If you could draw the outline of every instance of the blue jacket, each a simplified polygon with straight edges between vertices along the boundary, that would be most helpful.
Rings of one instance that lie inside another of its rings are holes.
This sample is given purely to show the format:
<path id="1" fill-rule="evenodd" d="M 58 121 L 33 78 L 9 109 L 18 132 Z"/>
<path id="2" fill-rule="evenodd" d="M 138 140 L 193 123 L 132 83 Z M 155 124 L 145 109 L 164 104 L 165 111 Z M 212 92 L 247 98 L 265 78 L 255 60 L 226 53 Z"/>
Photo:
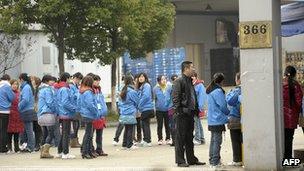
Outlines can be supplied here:
<path id="1" fill-rule="evenodd" d="M 240 114 L 241 98 L 241 87 L 236 87 L 236 88 L 232 90 L 227 94 L 226 99 L 227 102 L 229 106 L 230 112 L 229 116 L 231 116 L 239 118 L 241 117 Z"/>
<path id="2" fill-rule="evenodd" d="M 119 99 L 118 106 L 120 111 L 120 115 L 134 115 L 135 118 L 136 116 L 138 103 L 139 101 L 139 96 L 138 94 L 133 88 L 129 87 L 127 89 L 127 93 L 126 98 L 125 100 Z"/>
<path id="3" fill-rule="evenodd" d="M 39 87 L 38 98 L 38 111 L 37 116 L 39 117 L 45 113 L 56 114 L 56 110 L 55 95 L 54 89 L 52 87 L 45 84 L 43 84 Z"/>
<path id="4" fill-rule="evenodd" d="M 73 83 L 71 84 L 69 84 L 70 89 L 72 98 L 72 102 L 71 100 L 72 105 L 77 106 L 77 101 L 79 94 L 79 89 L 78 85 L 77 85 Z"/>
<path id="5" fill-rule="evenodd" d="M 82 117 L 88 118 L 94 120 L 99 119 L 100 117 L 100 111 L 98 110 L 97 103 L 97 99 L 93 92 L 94 91 L 89 89 L 82 92 L 81 91 L 79 97 L 77 101 L 77 105 L 80 107 L 80 111 L 79 111 Z"/>
<path id="6" fill-rule="evenodd" d="M 223 125 L 227 123 L 228 123 L 228 116 L 227 116 L 230 112 L 227 107 L 227 104 L 225 99 L 225 95 L 222 89 L 219 86 L 214 89 L 208 94 L 207 93 L 208 107 L 208 125 L 212 126 L 219 125 Z"/>
<path id="7" fill-rule="evenodd" d="M 198 106 L 201 113 L 203 111 L 206 104 L 207 98 L 206 90 L 203 84 L 204 83 L 197 83 L 199 84 L 195 84 L 194 86 L 196 93 Z"/>
<path id="8" fill-rule="evenodd" d="M 153 90 L 153 92 L 155 100 L 155 107 L 156 111 L 160 111 L 165 112 L 169 110 L 169 105 L 171 97 L 170 96 L 170 91 L 168 85 L 164 91 L 162 91 L 160 86 L 158 85 L 156 85 Z"/>
<path id="9" fill-rule="evenodd" d="M 11 104 L 13 101 L 15 97 L 15 95 L 12 89 L 10 84 L 6 81 L 1 81 L 0 84 L 0 111 L 1 111 L 5 112 L 3 111 L 9 112 L 10 110 Z"/>
<path id="10" fill-rule="evenodd" d="M 96 88 L 99 90 L 94 92 L 96 93 L 95 94 L 97 102 L 97 106 L 99 113 L 100 116 L 103 117 L 107 115 L 108 113 L 107 105 L 106 104 L 105 99 L 102 92 L 101 92 L 100 88 Z"/>
<path id="11" fill-rule="evenodd" d="M 76 106 L 75 107 L 72 103 L 73 99 L 73 96 L 69 88 L 70 87 L 60 87 L 60 88 L 56 90 L 57 109 L 57 113 L 59 116 L 60 117 L 64 119 L 70 119 L 74 117 L 75 116 Z"/>
<path id="12" fill-rule="evenodd" d="M 145 83 L 140 87 L 139 94 L 140 99 L 139 101 L 138 108 L 140 113 L 151 110 L 154 110 L 154 106 L 152 98 L 152 92 L 151 85 L 147 83 Z"/>
<path id="13" fill-rule="evenodd" d="M 19 112 L 22 113 L 30 110 L 34 110 L 34 97 L 33 92 L 30 86 L 27 82 L 23 82 L 21 86 L 21 90 L 18 107 Z"/>

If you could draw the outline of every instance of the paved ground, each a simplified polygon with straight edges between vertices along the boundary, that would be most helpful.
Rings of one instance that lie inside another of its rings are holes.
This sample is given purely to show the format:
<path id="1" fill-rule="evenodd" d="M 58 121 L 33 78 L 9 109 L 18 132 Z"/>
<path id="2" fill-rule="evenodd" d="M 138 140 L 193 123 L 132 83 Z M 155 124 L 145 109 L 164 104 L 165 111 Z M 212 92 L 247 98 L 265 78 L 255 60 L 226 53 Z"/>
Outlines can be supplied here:
<path id="1" fill-rule="evenodd" d="M 112 139 L 116 128 L 106 128 L 104 132 L 104 150 L 110 155 L 107 157 L 101 157 L 90 160 L 85 160 L 81 159 L 80 153 L 79 149 L 71 149 L 71 153 L 77 155 L 77 158 L 73 160 L 51 159 L 39 159 L 39 153 L 27 154 L 20 154 L 0 155 L 0 170 L 39 170 L 88 170 L 167 170 L 210 170 L 209 165 L 202 167 L 193 167 L 186 169 L 181 169 L 177 168 L 174 162 L 174 150 L 172 147 L 164 145 L 160 146 L 156 144 L 157 139 L 156 128 L 156 124 L 151 125 L 152 135 L 153 147 L 143 147 L 133 151 L 129 151 L 121 150 L 121 146 L 116 147 L 112 146 Z M 208 158 L 210 134 L 207 130 L 206 124 L 206 120 L 203 120 L 203 124 L 207 141 L 206 145 L 195 146 L 195 153 L 200 161 L 208 162 Z M 221 153 L 223 162 L 226 163 L 232 161 L 232 153 L 229 132 L 225 133 Z M 297 148 L 304 148 L 304 142 L 303 140 L 304 136 L 301 130 L 299 128 L 296 132 L 294 147 Z M 222 170 L 242 170 L 242 168 L 232 167 L 225 166 Z M 54 148 L 50 150 L 52 154 L 56 154 L 56 149 Z M 84 132 L 81 129 L 80 133 L 82 138 Z"/>

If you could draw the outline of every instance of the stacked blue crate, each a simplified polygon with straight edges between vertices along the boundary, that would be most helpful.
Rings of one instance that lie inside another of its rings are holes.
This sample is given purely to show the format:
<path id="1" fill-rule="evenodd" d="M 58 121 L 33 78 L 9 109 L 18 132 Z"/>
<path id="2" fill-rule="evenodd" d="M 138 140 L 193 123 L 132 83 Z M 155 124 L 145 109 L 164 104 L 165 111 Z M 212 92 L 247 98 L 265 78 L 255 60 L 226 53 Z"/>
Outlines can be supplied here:
<path id="1" fill-rule="evenodd" d="M 147 73 L 148 76 L 153 86 L 156 85 L 156 79 L 158 75 L 164 75 L 168 77 L 169 78 L 174 74 L 180 75 L 181 73 L 181 63 L 184 61 L 185 57 L 185 49 L 183 48 L 171 48 L 169 49 L 164 49 L 158 50 L 153 53 L 153 58 L 152 63 L 149 63 L 145 58 L 135 59 L 131 59 L 129 54 L 127 52 L 123 57 L 123 69 L 125 73 L 130 72 L 134 75 L 142 72 Z"/>

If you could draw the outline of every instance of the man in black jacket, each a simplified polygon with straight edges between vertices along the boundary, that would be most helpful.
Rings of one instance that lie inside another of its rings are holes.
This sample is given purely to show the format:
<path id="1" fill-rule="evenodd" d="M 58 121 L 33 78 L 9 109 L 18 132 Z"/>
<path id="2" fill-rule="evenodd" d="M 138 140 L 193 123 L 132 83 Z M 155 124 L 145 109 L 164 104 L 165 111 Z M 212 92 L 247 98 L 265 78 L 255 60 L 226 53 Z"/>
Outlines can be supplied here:
<path id="1" fill-rule="evenodd" d="M 173 108 L 175 111 L 174 115 L 176 124 L 176 137 L 175 152 L 176 162 L 179 167 L 189 167 L 189 165 L 205 165 L 206 163 L 199 162 L 197 158 L 194 155 L 193 133 L 194 127 L 194 117 L 198 112 L 197 98 L 196 97 L 194 86 L 193 87 L 191 76 L 194 74 L 195 70 L 191 61 L 184 61 L 182 64 L 182 77 L 178 78 L 174 83 L 172 95 L 173 97 Z M 186 152 L 187 164 L 184 158 L 184 154 L 185 150 Z"/>

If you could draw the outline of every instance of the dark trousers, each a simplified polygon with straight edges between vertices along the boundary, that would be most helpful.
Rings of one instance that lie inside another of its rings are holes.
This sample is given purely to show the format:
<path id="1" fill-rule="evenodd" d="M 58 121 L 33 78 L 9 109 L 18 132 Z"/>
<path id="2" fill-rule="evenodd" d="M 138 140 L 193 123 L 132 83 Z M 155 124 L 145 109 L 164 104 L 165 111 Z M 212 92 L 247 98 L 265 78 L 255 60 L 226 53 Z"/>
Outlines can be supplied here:
<path id="1" fill-rule="evenodd" d="M 123 142 L 122 146 L 124 147 L 131 148 L 133 145 L 133 141 L 132 139 L 133 135 L 132 137 L 134 125 L 128 124 L 126 125 L 125 126 L 124 134 L 123 138 Z"/>
<path id="2" fill-rule="evenodd" d="M 11 150 L 12 150 L 12 139 L 14 139 L 14 151 L 16 152 L 20 151 L 19 146 L 19 133 L 8 133 L 8 149 Z"/>
<path id="3" fill-rule="evenodd" d="M 35 136 L 35 148 L 40 148 L 40 147 L 42 140 L 43 136 L 42 138 L 42 131 L 41 127 L 38 123 L 38 121 L 33 121 L 33 129 Z"/>
<path id="4" fill-rule="evenodd" d="M 58 147 L 58 153 L 62 153 L 67 154 L 69 153 L 69 146 L 70 136 L 71 124 L 71 120 L 65 119 L 64 120 L 60 120 L 60 122 L 62 126 L 62 131 L 60 141 Z"/>
<path id="5" fill-rule="evenodd" d="M 211 137 L 209 151 L 209 159 L 210 165 L 215 166 L 219 164 L 220 164 L 221 155 L 220 154 L 221 147 L 222 141 L 222 131 L 211 131 Z"/>
<path id="6" fill-rule="evenodd" d="M 163 124 L 164 123 L 166 135 L 166 140 L 169 140 L 170 138 L 169 120 L 168 112 L 156 111 L 157 124 L 157 128 L 158 140 L 163 140 L 162 132 Z"/>
<path id="7" fill-rule="evenodd" d="M 4 153 L 7 152 L 7 146 L 8 136 L 7 131 L 9 118 L 9 114 L 1 114 L 0 112 L 0 153 Z"/>
<path id="8" fill-rule="evenodd" d="M 42 145 L 47 144 L 51 144 L 55 136 L 55 127 L 53 126 L 44 126 L 42 127 L 43 131 L 43 136 Z"/>
<path id="9" fill-rule="evenodd" d="M 119 138 L 121 134 L 124 127 L 124 125 L 123 124 L 119 122 L 118 126 L 117 126 L 115 134 L 114 141 L 119 142 Z"/>
<path id="10" fill-rule="evenodd" d="M 150 117 L 146 117 L 144 118 L 142 117 L 141 121 L 142 125 L 143 135 L 143 140 L 148 143 L 151 143 L 151 137 L 150 122 Z"/>
<path id="11" fill-rule="evenodd" d="M 103 151 L 102 145 L 103 137 L 103 129 L 96 129 L 96 147 L 97 145 L 96 150 L 104 152 Z"/>
<path id="12" fill-rule="evenodd" d="M 78 132 L 80 125 L 80 121 L 78 120 L 73 120 L 72 123 L 73 129 L 73 133 L 71 134 L 71 138 L 78 138 Z"/>
<path id="13" fill-rule="evenodd" d="M 232 144 L 233 156 L 233 161 L 236 162 L 242 162 L 242 134 L 241 129 L 231 129 L 230 131 L 230 135 Z"/>
<path id="14" fill-rule="evenodd" d="M 175 151 L 176 163 L 179 164 L 186 163 L 184 156 L 185 150 L 186 152 L 186 156 L 188 164 L 196 163 L 198 160 L 194 155 L 194 146 L 193 141 L 194 135 L 193 137 L 194 125 L 194 121 L 193 117 L 192 117 L 187 114 L 180 114 L 175 117 L 176 123 L 176 130 Z"/>
<path id="15" fill-rule="evenodd" d="M 284 157 L 285 159 L 289 159 L 292 158 L 293 141 L 293 140 L 295 129 L 291 129 L 285 128 L 285 150 Z"/>
<path id="16" fill-rule="evenodd" d="M 136 136 L 136 140 L 137 142 L 141 142 L 142 141 L 141 126 L 141 118 L 139 117 L 140 118 L 136 118 L 137 123 L 136 126 L 136 134 L 137 132 Z"/>
<path id="17" fill-rule="evenodd" d="M 91 154 L 93 149 L 92 150 L 93 144 L 93 137 L 92 139 L 93 135 L 93 127 L 92 122 L 85 122 L 85 133 L 83 139 L 82 147 L 81 149 L 82 151 L 80 152 L 84 155 L 89 154 Z"/>

